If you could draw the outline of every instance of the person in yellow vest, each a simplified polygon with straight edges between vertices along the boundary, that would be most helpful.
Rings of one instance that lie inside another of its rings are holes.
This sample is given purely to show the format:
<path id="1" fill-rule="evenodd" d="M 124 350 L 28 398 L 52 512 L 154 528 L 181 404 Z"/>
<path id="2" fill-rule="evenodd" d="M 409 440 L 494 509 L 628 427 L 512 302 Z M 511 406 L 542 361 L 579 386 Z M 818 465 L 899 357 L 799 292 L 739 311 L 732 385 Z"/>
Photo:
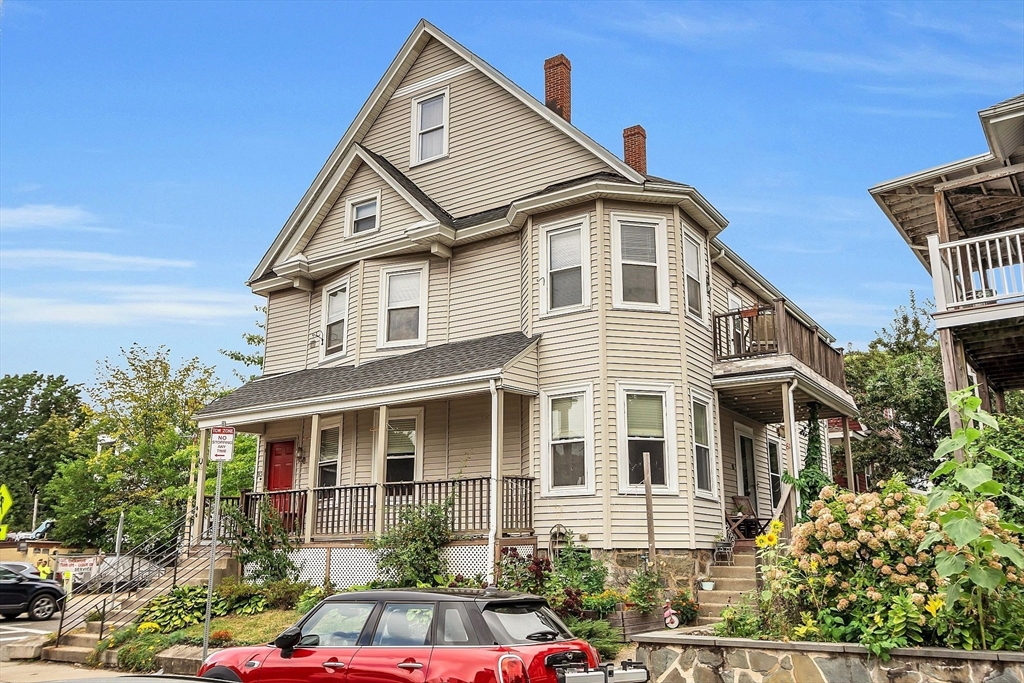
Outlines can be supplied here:
<path id="1" fill-rule="evenodd" d="M 39 573 L 40 578 L 45 580 L 50 578 L 53 572 L 47 560 L 41 557 L 36 563 L 36 567 Z"/>

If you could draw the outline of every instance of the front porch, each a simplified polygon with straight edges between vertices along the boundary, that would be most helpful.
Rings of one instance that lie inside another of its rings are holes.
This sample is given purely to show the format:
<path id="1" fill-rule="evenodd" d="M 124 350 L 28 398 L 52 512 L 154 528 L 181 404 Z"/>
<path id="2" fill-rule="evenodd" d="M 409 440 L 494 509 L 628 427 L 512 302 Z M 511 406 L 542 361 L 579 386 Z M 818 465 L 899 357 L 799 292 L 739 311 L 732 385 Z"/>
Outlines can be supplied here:
<path id="1" fill-rule="evenodd" d="M 491 479 L 486 477 L 397 483 L 318 487 L 311 489 L 245 492 L 241 496 L 221 497 L 222 512 L 229 507 L 240 508 L 248 519 L 259 525 L 263 500 L 280 515 L 286 529 L 293 538 L 308 543 L 338 541 L 361 542 L 398 525 L 403 510 L 413 506 L 452 502 L 451 531 L 458 539 L 487 538 L 491 525 Z M 499 519 L 502 537 L 533 536 L 533 478 L 525 476 L 504 476 L 500 478 L 502 495 Z M 201 533 L 207 538 L 211 532 L 214 496 L 204 496 Z M 377 514 L 377 500 L 382 501 L 382 515 Z"/>

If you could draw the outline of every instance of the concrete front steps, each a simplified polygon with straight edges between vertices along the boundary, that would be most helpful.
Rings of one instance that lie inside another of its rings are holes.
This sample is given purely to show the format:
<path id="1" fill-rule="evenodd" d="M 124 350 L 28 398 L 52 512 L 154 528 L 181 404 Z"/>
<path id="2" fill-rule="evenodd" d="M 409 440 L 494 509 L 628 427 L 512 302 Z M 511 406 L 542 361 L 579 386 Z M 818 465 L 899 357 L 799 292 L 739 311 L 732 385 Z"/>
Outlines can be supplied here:
<path id="1" fill-rule="evenodd" d="M 722 621 L 721 614 L 724 609 L 739 602 L 744 594 L 757 589 L 756 572 L 756 553 L 751 549 L 743 549 L 737 548 L 734 553 L 734 565 L 712 565 L 709 576 L 715 583 L 714 591 L 698 591 L 699 613 L 697 622 L 698 626 L 706 626 Z"/>

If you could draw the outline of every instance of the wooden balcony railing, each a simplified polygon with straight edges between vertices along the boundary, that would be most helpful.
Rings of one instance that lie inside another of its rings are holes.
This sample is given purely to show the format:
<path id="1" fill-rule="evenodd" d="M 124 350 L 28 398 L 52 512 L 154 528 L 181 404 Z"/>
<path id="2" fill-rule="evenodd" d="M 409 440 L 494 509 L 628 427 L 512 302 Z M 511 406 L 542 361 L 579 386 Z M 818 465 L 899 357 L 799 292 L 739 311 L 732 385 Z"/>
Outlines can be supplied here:
<path id="1" fill-rule="evenodd" d="M 390 529 L 400 523 L 402 511 L 408 507 L 426 504 L 442 504 L 451 496 L 453 506 L 452 510 L 451 527 L 452 532 L 460 535 L 486 533 L 490 527 L 490 490 L 491 480 L 487 478 L 473 478 L 418 482 L 384 484 L 384 530 Z"/>
<path id="2" fill-rule="evenodd" d="M 806 325 L 786 309 L 784 300 L 779 299 L 771 306 L 755 307 L 714 315 L 713 325 L 715 356 L 717 361 L 738 360 L 764 356 L 790 354 L 835 385 L 845 390 L 846 386 L 843 354 L 841 350 L 833 347 L 819 334 L 818 329 Z"/>
<path id="3" fill-rule="evenodd" d="M 220 530 L 219 536 L 221 540 L 228 540 L 234 538 L 236 531 L 234 523 L 227 513 L 230 509 L 239 507 L 241 499 L 239 496 L 221 496 L 220 503 L 220 518 L 219 522 Z M 213 512 L 215 496 L 206 495 L 204 499 L 204 504 L 202 514 L 201 539 L 207 540 L 212 537 Z"/>
<path id="4" fill-rule="evenodd" d="M 308 491 L 304 490 L 283 490 L 244 494 L 242 498 L 242 507 L 246 517 L 252 521 L 258 527 L 262 525 L 262 501 L 266 499 L 272 509 L 276 511 L 289 535 L 299 538 L 303 536 L 305 529 L 306 503 Z"/>
<path id="5" fill-rule="evenodd" d="M 518 534 L 533 533 L 533 490 L 534 478 L 521 476 L 507 476 L 502 479 L 502 528 L 504 532 Z"/>
<path id="6" fill-rule="evenodd" d="M 314 519 L 312 534 L 316 537 L 367 536 L 373 534 L 375 522 L 375 508 L 376 486 L 372 485 L 327 487 L 314 489 L 315 502 Z"/>
<path id="7" fill-rule="evenodd" d="M 1004 303 L 1024 299 L 1024 228 L 940 244 L 935 234 L 928 237 L 929 252 L 938 312 L 990 304 Z"/>

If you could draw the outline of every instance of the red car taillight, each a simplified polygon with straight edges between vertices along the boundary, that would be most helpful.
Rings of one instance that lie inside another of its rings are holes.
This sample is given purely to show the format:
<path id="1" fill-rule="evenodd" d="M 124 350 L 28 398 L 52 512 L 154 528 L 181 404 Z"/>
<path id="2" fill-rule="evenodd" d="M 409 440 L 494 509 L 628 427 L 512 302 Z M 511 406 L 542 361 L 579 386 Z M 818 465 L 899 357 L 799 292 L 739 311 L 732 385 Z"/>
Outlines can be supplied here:
<path id="1" fill-rule="evenodd" d="M 530 680 L 527 671 L 526 665 L 522 659 L 514 655 L 503 655 L 499 661 L 499 683 L 529 683 Z"/>

